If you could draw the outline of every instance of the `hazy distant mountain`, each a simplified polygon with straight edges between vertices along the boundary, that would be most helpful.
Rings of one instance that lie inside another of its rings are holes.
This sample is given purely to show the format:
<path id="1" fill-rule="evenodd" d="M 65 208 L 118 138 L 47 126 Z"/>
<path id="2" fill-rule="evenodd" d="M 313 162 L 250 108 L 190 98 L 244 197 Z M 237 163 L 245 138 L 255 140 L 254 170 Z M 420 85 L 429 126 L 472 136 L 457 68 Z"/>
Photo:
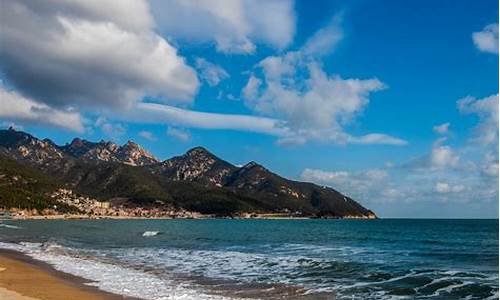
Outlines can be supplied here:
<path id="1" fill-rule="evenodd" d="M 102 199 L 117 198 L 126 198 L 132 205 L 143 206 L 153 205 L 159 201 L 191 210 L 227 215 L 239 212 L 255 212 L 268 213 L 285 212 L 308 216 L 353 217 L 367 217 L 374 216 L 373 212 L 365 208 L 355 201 L 331 188 L 289 180 L 271 172 L 255 162 L 251 162 L 242 167 L 237 167 L 219 158 L 202 147 L 193 148 L 184 154 L 161 162 L 157 160 L 140 146 L 130 141 L 121 146 L 105 141 L 95 143 L 76 138 L 70 144 L 59 146 L 49 140 L 40 140 L 24 132 L 9 129 L 0 131 L 0 151 L 15 160 L 36 168 L 48 176 L 53 177 L 81 193 Z"/>

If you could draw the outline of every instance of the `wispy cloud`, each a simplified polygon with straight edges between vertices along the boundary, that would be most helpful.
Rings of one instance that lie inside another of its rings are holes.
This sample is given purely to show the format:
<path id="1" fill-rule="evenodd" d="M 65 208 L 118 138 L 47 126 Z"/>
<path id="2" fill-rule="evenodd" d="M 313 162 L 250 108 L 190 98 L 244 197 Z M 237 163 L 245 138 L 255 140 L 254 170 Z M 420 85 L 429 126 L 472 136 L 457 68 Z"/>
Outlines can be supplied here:
<path id="1" fill-rule="evenodd" d="M 212 63 L 202 58 L 198 58 L 195 60 L 197 69 L 199 69 L 201 78 L 205 80 L 210 86 L 214 86 L 218 85 L 221 81 L 230 78 L 229 74 L 220 66 Z"/>
<path id="2" fill-rule="evenodd" d="M 157 139 L 156 137 L 152 132 L 148 131 L 141 131 L 137 134 L 141 137 L 147 140 L 152 141 L 156 141 Z"/>
<path id="3" fill-rule="evenodd" d="M 185 143 L 191 140 L 191 136 L 190 132 L 182 128 L 168 127 L 166 132 L 168 136 L 172 137 L 180 141 Z"/>
<path id="4" fill-rule="evenodd" d="M 282 127 L 280 121 L 269 118 L 246 115 L 211 113 L 178 108 L 171 106 L 153 103 L 139 103 L 135 108 L 124 113 L 113 115 L 114 118 L 125 120 L 132 122 L 147 124 L 168 124 L 181 127 L 190 128 L 215 129 L 222 129 L 237 130 L 264 133 L 277 136 L 283 135 L 287 133 L 287 129 Z"/>

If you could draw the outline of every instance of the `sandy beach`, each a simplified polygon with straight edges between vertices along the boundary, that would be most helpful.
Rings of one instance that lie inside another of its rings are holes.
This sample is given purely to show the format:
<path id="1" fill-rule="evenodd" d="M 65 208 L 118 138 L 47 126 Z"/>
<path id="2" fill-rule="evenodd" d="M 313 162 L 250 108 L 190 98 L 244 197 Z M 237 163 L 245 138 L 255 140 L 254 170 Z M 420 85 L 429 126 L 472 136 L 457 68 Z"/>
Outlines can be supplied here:
<path id="1" fill-rule="evenodd" d="M 21 300 L 62 300 L 75 299 L 98 300 L 116 300 L 131 299 L 101 291 L 94 287 L 85 285 L 86 281 L 78 277 L 57 271 L 47 264 L 34 260 L 27 256 L 17 252 L 5 250 L 0 250 L 0 299 Z"/>

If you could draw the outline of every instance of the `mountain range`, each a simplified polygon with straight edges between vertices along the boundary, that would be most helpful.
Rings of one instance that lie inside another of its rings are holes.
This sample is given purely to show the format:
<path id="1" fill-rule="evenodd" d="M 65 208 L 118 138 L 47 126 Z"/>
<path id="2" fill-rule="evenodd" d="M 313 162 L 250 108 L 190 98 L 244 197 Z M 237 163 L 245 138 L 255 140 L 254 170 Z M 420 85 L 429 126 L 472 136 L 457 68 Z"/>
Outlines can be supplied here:
<path id="1" fill-rule="evenodd" d="M 60 146 L 48 139 L 39 139 L 27 133 L 10 128 L 6 130 L 0 130 L 0 173 L 14 173 L 18 170 L 23 170 L 25 179 L 33 173 L 39 183 L 41 176 L 50 179 L 51 186 L 59 185 L 70 188 L 83 195 L 87 195 L 103 201 L 108 200 L 120 199 L 130 205 L 140 207 L 153 207 L 161 203 L 188 210 L 217 215 L 232 215 L 243 212 L 268 213 L 292 213 L 296 215 L 313 217 L 364 218 L 374 218 L 375 214 L 352 199 L 331 188 L 308 183 L 289 180 L 274 173 L 253 161 L 239 167 L 221 159 L 202 147 L 196 147 L 179 156 L 160 161 L 139 145 L 131 141 L 121 146 L 109 141 L 91 142 L 76 137 L 71 143 Z M 0 206 L 7 206 L 7 197 L 2 186 L 2 179 L 9 178 L 0 174 Z"/>

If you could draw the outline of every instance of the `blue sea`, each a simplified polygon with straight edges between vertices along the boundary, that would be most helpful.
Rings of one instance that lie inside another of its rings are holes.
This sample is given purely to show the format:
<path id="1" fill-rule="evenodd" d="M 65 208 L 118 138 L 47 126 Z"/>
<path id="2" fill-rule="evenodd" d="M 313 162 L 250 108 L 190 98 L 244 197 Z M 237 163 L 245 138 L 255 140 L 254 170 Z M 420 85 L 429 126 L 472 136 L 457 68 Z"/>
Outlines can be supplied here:
<path id="1" fill-rule="evenodd" d="M 364 220 L 247 220 L 208 219 L 204 220 L 28 220 L 22 221 L 4 220 L 0 225 L 0 248 L 17 250 L 53 265 L 56 269 L 89 279 L 102 290 L 145 299 L 498 299 L 499 262 L 498 257 L 498 220 L 428 220 L 394 219 Z"/>

